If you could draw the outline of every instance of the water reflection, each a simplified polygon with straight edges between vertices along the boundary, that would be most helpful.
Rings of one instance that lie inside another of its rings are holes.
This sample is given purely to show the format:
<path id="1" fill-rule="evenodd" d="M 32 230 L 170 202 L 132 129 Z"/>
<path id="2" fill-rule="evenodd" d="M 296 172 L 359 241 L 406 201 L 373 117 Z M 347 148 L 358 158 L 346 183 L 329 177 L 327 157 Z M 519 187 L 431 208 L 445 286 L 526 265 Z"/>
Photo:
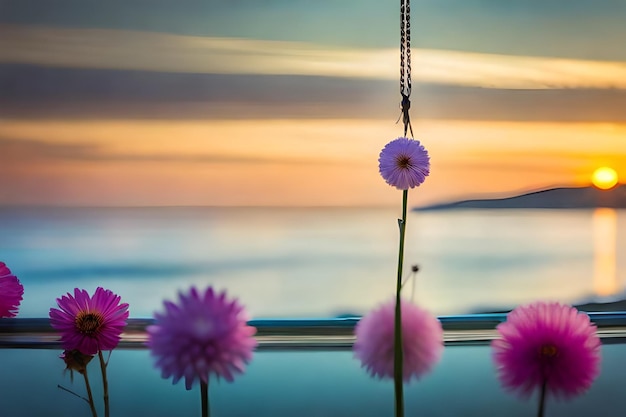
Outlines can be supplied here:
<path id="1" fill-rule="evenodd" d="M 607 296 L 615 294 L 620 290 L 616 272 L 616 250 L 617 228 L 617 214 L 615 210 L 610 208 L 597 208 L 593 213 L 592 222 L 594 257 L 594 289 L 596 294 L 600 296 Z"/>

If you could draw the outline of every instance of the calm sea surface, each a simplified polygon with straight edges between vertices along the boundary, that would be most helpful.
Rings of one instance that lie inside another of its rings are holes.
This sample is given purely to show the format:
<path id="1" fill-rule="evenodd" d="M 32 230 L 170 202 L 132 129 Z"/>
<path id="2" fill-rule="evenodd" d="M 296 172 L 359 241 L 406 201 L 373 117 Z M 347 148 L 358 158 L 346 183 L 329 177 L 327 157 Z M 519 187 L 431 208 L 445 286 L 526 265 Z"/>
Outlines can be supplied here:
<path id="1" fill-rule="evenodd" d="M 146 317 L 161 308 L 162 299 L 171 299 L 191 285 L 203 286 L 212 285 L 242 299 L 252 317 L 327 317 L 345 314 L 361 314 L 392 296 L 395 283 L 398 236 L 397 218 L 400 210 L 349 208 L 282 209 L 266 208 L 149 208 L 107 209 L 62 208 L 4 209 L 0 209 L 0 258 L 18 275 L 26 289 L 19 317 L 46 317 L 56 298 L 76 287 L 92 290 L 101 285 L 114 291 L 131 305 L 131 317 Z M 409 214 L 406 247 L 406 270 L 414 263 L 421 267 L 415 282 L 406 283 L 405 293 L 437 314 L 451 314 L 506 307 L 537 299 L 554 299 L 572 303 L 593 299 L 605 300 L 622 297 L 625 266 L 626 212 L 602 209 L 577 211 L 497 210 L 414 212 Z"/>
<path id="2" fill-rule="evenodd" d="M 78 286 L 92 291 L 98 285 L 112 289 L 130 304 L 133 317 L 150 316 L 165 299 L 192 285 L 213 285 L 241 298 L 253 317 L 326 317 L 342 314 L 362 314 L 393 295 L 397 253 L 397 211 L 392 209 L 288 209 L 144 208 L 140 209 L 0 209 L 0 255 L 26 286 L 20 317 L 46 317 L 56 298 Z M 621 297 L 626 259 L 623 252 L 625 213 L 609 210 L 588 211 L 462 211 L 410 213 L 407 236 L 407 269 L 415 262 L 421 267 L 414 289 L 410 281 L 404 291 L 437 314 L 461 313 L 486 308 L 501 308 L 536 299 L 556 299 L 570 302 Z M 248 370 L 233 383 L 211 382 L 211 408 L 216 416 L 380 417 L 393 415 L 393 383 L 370 378 L 349 351 L 290 351 L 256 352 Z M 448 346 L 432 375 L 406 387 L 407 415 L 478 417 L 496 415 L 523 417 L 535 413 L 536 399 L 526 402 L 506 393 L 497 382 L 489 346 Z M 0 378 L 0 415 L 12 417 L 89 415 L 87 404 L 57 387 L 62 385 L 84 396 L 85 389 L 77 374 L 73 383 L 58 356 L 61 350 L 1 349 L 0 369 L 11 378 Z M 115 349 L 108 368 L 113 417 L 145 415 L 159 417 L 200 415 L 199 387 L 190 391 L 161 378 L 147 350 Z M 623 366 L 626 356 L 623 344 L 603 345 L 602 374 L 589 393 L 571 402 L 548 401 L 550 417 L 584 417 L 594 415 L 618 415 L 626 406 Z M 91 365 L 90 375 L 96 393 L 101 393 L 97 365 Z M 101 410 L 101 396 L 96 394 L 97 406 Z"/>

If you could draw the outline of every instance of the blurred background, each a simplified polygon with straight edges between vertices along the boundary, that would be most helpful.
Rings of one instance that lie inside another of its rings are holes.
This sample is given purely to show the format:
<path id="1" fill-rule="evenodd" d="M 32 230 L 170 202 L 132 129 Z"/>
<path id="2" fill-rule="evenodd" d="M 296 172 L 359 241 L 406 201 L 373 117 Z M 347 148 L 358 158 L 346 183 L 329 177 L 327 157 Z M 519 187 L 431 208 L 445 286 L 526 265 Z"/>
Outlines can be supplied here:
<path id="1" fill-rule="evenodd" d="M 20 279 L 26 289 L 18 317 L 46 317 L 56 298 L 78 287 L 92 291 L 98 286 L 109 288 L 130 304 L 131 317 L 148 317 L 191 285 L 217 287 L 240 299 L 253 318 L 331 317 L 362 314 L 394 295 L 401 193 L 385 184 L 378 174 L 378 154 L 384 145 L 402 134 L 399 117 L 399 3 L 374 0 L 0 0 L 0 258 Z M 405 264 L 421 269 L 405 286 L 404 294 L 438 315 L 506 310 L 533 300 L 558 300 L 591 309 L 622 309 L 626 276 L 626 189 L 619 180 L 626 177 L 626 0 L 412 0 L 412 121 L 414 133 L 431 154 L 431 176 L 408 196 L 412 208 L 431 208 L 409 212 Z M 234 384 L 212 384 L 212 406 L 218 415 L 380 416 L 393 410 L 392 383 L 370 379 L 350 352 L 257 352 L 248 372 Z M 433 375 L 407 388 L 407 411 L 432 416 L 531 415 L 537 403 L 520 401 L 498 388 L 488 346 L 447 347 Z M 3 416 L 78 415 L 88 411 L 82 401 L 58 390 L 57 383 L 83 393 L 79 380 L 72 386 L 55 350 L 4 349 L 0 358 L 8 376 L 0 381 Z M 159 378 L 147 351 L 120 351 L 113 352 L 110 373 L 113 414 L 165 416 L 199 413 L 198 392 Z M 603 346 L 603 373 L 589 394 L 571 403 L 548 402 L 550 416 L 608 415 L 624 408 L 622 372 L 624 349 L 618 344 Z"/>
<path id="2" fill-rule="evenodd" d="M 297 0 L 110 0 L 104 3 L 69 0 L 0 0 L 0 258 L 20 277 L 26 289 L 21 315 L 45 317 L 55 298 L 74 288 L 108 287 L 131 303 L 131 316 L 147 316 L 187 285 L 217 285 L 242 298 L 254 316 L 328 316 L 362 313 L 391 296 L 394 286 L 400 192 L 386 185 L 377 172 L 377 155 L 386 143 L 402 134 L 399 117 L 399 6 L 374 0 L 315 1 Z M 626 53 L 620 40 L 626 38 L 626 2 L 620 0 L 582 1 L 413 0 L 412 5 L 412 129 L 431 154 L 432 170 L 427 182 L 409 193 L 412 208 L 471 199 L 499 198 L 558 187 L 598 187 L 620 192 L 619 177 L 626 175 Z M 622 298 L 625 226 L 620 204 L 579 207 L 573 198 L 570 209 L 544 210 L 530 206 L 514 210 L 493 209 L 438 210 L 410 212 L 406 263 L 421 265 L 411 296 L 439 315 L 508 308 L 536 298 L 578 303 L 617 301 Z"/>

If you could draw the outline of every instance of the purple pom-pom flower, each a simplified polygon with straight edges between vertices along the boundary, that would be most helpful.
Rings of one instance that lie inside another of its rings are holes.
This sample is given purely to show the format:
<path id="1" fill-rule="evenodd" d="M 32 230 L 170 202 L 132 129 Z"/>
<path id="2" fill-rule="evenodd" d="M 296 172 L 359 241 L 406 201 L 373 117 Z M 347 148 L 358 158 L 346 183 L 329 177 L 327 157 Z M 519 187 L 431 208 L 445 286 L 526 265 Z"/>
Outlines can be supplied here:
<path id="1" fill-rule="evenodd" d="M 16 276 L 12 274 L 10 270 L 4 262 L 0 262 L 0 318 L 4 317 L 7 318 L 16 317 L 20 303 L 23 298 L 24 288 Z"/>
<path id="2" fill-rule="evenodd" d="M 556 397 L 569 398 L 586 392 L 600 372 L 601 351 L 601 342 L 596 333 L 596 327 L 590 321 L 589 316 L 572 307 L 558 303 L 535 302 L 531 304 L 517 307 L 507 317 L 507 321 L 498 325 L 497 330 L 501 338 L 492 341 L 493 358 L 497 368 L 499 379 L 505 388 L 514 392 L 527 399 L 536 388 L 543 389 Z"/>
<path id="3" fill-rule="evenodd" d="M 128 309 L 129 305 L 125 303 L 120 304 L 121 297 L 108 290 L 98 287 L 91 298 L 86 290 L 74 289 L 74 296 L 69 293 L 56 300 L 60 309 L 51 308 L 49 313 L 51 326 L 61 333 L 61 341 L 65 350 L 77 350 L 86 355 L 92 355 L 105 350 L 112 350 L 118 345 L 129 314 Z"/>
<path id="4" fill-rule="evenodd" d="M 164 378 L 173 377 L 173 385 L 184 377 L 186 389 L 190 390 L 197 379 L 207 385 L 211 373 L 230 382 L 234 380 L 234 373 L 243 373 L 246 365 L 252 358 L 253 351 L 257 344 L 254 335 L 257 329 L 247 324 L 244 308 L 236 300 L 228 300 L 225 292 L 217 293 L 210 287 L 201 293 L 193 286 L 188 294 L 179 293 L 179 304 L 168 301 L 164 302 L 165 312 L 155 314 L 156 324 L 148 327 L 148 346 Z"/>
<path id="5" fill-rule="evenodd" d="M 399 137 L 386 145 L 382 150 L 379 157 L 379 171 L 385 181 L 390 185 L 402 190 L 407 190 L 418 186 L 423 183 L 430 172 L 430 159 L 428 153 L 418 140 Z"/>
<path id="6" fill-rule="evenodd" d="M 413 378 L 418 379 L 429 372 L 440 359 L 443 349 L 443 332 L 441 324 L 438 319 L 425 310 L 403 299 L 401 303 L 403 366 L 403 379 L 406 383 Z M 363 367 L 373 376 L 380 378 L 394 378 L 394 334 L 395 312 L 395 298 L 366 314 L 358 323 L 355 329 L 356 339 L 354 346 L 355 357 L 361 361 Z"/>

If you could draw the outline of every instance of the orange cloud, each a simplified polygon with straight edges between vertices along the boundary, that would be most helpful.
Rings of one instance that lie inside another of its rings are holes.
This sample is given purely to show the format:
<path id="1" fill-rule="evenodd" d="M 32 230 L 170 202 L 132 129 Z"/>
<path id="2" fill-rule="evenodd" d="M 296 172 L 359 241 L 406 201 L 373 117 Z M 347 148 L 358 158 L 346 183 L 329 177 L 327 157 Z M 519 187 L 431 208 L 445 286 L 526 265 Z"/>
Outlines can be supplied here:
<path id="1" fill-rule="evenodd" d="M 384 184 L 377 171 L 378 154 L 385 143 L 398 136 L 399 128 L 390 121 L 368 120 L 151 121 L 143 120 L 71 121 L 5 120 L 0 123 L 0 153 L 8 156 L 6 143 L 21 152 L 5 160 L 0 167 L 0 204 L 161 205 L 396 205 L 398 191 Z M 623 143 L 624 125 L 418 120 L 414 126 L 417 137 L 423 140 L 432 157 L 432 174 L 423 186 L 411 193 L 412 205 L 464 197 L 497 193 L 501 194 L 556 185 L 587 185 L 594 169 L 601 165 L 611 166 L 626 178 L 626 147 Z"/>

